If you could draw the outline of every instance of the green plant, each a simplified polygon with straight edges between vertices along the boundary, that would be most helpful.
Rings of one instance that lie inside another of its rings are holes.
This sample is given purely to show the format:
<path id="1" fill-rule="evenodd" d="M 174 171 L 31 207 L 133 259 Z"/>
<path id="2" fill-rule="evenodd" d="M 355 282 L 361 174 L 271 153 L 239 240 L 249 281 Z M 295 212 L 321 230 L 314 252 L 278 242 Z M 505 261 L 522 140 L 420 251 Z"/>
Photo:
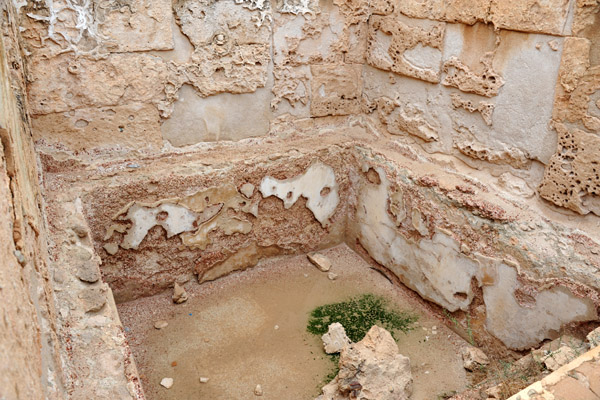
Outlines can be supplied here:
<path id="1" fill-rule="evenodd" d="M 384 298 L 369 293 L 358 297 L 352 297 L 347 301 L 319 306 L 312 311 L 307 325 L 308 332 L 320 336 L 326 333 L 330 324 L 337 322 L 342 325 L 351 341 L 356 342 L 362 340 L 368 331 L 373 325 L 377 325 L 389 331 L 396 340 L 396 331 L 407 332 L 412 329 L 412 325 L 418 320 L 418 316 L 405 312 L 401 312 L 390 308 Z"/>
<path id="2" fill-rule="evenodd" d="M 419 319 L 416 315 L 391 309 L 384 298 L 370 294 L 363 295 L 351 298 L 347 301 L 320 306 L 311 311 L 307 327 L 307 331 L 315 335 L 321 336 L 327 332 L 330 324 L 337 322 L 343 326 L 349 339 L 354 342 L 362 340 L 368 331 L 374 324 L 384 328 L 390 332 L 394 338 L 397 331 L 407 332 L 413 328 L 413 324 Z M 329 382 L 335 378 L 339 371 L 339 353 L 329 355 L 334 367 L 330 373 L 324 378 L 324 382 Z"/>

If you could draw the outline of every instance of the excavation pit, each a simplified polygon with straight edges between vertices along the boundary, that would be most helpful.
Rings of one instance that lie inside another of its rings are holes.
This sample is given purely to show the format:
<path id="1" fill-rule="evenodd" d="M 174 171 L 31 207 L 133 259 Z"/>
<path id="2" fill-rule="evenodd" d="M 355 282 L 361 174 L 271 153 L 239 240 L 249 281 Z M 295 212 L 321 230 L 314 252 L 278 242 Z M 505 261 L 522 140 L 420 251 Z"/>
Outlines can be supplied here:
<path id="1" fill-rule="evenodd" d="M 400 353 L 410 358 L 413 381 L 413 400 L 436 399 L 440 394 L 463 391 L 469 383 L 461 356 L 461 348 L 469 344 L 444 325 L 443 319 L 409 290 L 395 285 L 344 244 L 322 252 L 332 261 L 331 271 L 338 275 L 334 281 L 310 263 L 304 255 L 265 260 L 254 268 L 199 285 L 195 282 L 188 282 L 189 301 L 181 304 L 173 304 L 170 291 L 117 305 L 140 375 L 147 400 L 194 398 L 219 399 L 253 399 L 256 384 L 262 385 L 264 399 L 312 399 L 318 396 L 328 374 L 334 370 L 334 364 L 324 352 L 321 338 L 306 331 L 310 311 L 320 305 L 343 301 L 353 296 L 370 293 L 384 297 L 394 309 L 407 311 L 419 317 L 409 333 L 398 332 L 396 336 Z M 166 377 L 173 378 L 174 384 L 169 390 L 161 386 L 160 381 Z M 169 323 L 165 328 L 156 329 L 153 324 L 163 320 Z M 207 383 L 200 383 L 200 377 L 210 378 Z"/>

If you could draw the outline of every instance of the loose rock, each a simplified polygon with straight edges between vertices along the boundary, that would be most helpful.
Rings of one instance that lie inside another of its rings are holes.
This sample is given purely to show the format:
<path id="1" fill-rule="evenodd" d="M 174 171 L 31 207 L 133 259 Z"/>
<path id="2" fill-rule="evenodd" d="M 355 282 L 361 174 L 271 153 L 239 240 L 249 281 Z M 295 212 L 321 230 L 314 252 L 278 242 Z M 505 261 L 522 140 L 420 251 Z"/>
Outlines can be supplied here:
<path id="1" fill-rule="evenodd" d="M 329 271 L 331 272 L 328 272 L 328 278 L 333 281 L 337 279 L 338 275 L 333 272 Z"/>
<path id="2" fill-rule="evenodd" d="M 160 385 L 168 389 L 172 387 L 173 385 L 173 378 L 163 378 L 160 383 Z"/>
<path id="3" fill-rule="evenodd" d="M 159 320 L 154 323 L 154 327 L 159 330 L 164 328 L 168 326 L 168 322 L 163 320 Z"/>
<path id="4" fill-rule="evenodd" d="M 475 347 L 471 346 L 467 346 L 462 348 L 461 353 L 462 353 L 463 363 L 464 368 L 470 371 L 474 371 L 476 369 L 480 366 L 489 365 L 489 360 L 485 353 L 481 350 Z"/>
<path id="5" fill-rule="evenodd" d="M 600 346 L 600 327 L 599 327 L 589 333 L 586 337 L 587 340 L 591 348 L 593 348 L 597 346 Z"/>
<path id="6" fill-rule="evenodd" d="M 308 260 L 323 272 L 325 272 L 329 271 L 332 265 L 331 261 L 325 256 L 319 253 L 317 253 L 307 254 Z"/>
<path id="7" fill-rule="evenodd" d="M 373 326 L 362 341 L 349 345 L 342 349 L 339 364 L 340 370 L 337 376 L 327 385 L 323 389 L 323 394 L 316 400 L 338 400 L 359 398 L 363 400 L 408 400 L 412 392 L 412 377 L 410 369 L 410 359 L 398 353 L 398 347 L 390 333 L 381 327 Z"/>
<path id="8" fill-rule="evenodd" d="M 263 394 L 263 390 L 260 384 L 257 384 L 254 390 L 254 394 L 257 396 L 262 396 Z"/>
<path id="9" fill-rule="evenodd" d="M 180 304 L 188 300 L 188 294 L 182 286 L 180 286 L 176 281 L 174 285 L 174 290 L 172 298 L 174 303 L 179 304 Z"/>
<path id="10" fill-rule="evenodd" d="M 199 383 L 207 383 L 209 380 L 209 378 L 205 377 L 200 377 L 199 381 L 201 382 Z"/>
<path id="11" fill-rule="evenodd" d="M 323 335 L 322 339 L 325 351 L 325 352 L 329 354 L 338 353 L 345 347 L 351 343 L 350 339 L 347 336 L 344 328 L 341 324 L 336 322 L 337 323 L 330 324 L 328 328 L 328 332 Z"/>

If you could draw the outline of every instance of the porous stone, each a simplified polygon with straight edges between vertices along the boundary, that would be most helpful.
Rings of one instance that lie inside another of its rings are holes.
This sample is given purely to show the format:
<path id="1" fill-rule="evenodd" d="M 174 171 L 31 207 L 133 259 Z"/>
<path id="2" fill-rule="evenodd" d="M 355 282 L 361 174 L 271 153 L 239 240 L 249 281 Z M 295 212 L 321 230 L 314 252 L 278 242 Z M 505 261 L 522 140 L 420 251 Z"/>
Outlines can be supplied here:
<path id="1" fill-rule="evenodd" d="M 325 352 L 329 354 L 338 353 L 346 346 L 350 344 L 351 342 L 347 336 L 344 327 L 339 323 L 334 323 L 329 325 L 328 332 L 323 335 L 322 338 L 323 343 Z"/>
<path id="2" fill-rule="evenodd" d="M 389 332 L 377 326 L 373 326 L 360 342 L 348 345 L 341 350 L 338 375 L 327 385 L 323 389 L 323 394 L 316 400 L 338 400 L 354 398 L 361 398 L 367 400 L 408 400 L 412 392 L 412 377 L 410 369 L 410 360 L 399 353 L 397 345 Z"/>
<path id="3" fill-rule="evenodd" d="M 576 353 L 571 347 L 567 346 L 562 346 L 555 350 L 550 351 L 546 356 L 541 359 L 548 370 L 553 371 L 568 363 L 577 357 Z"/>
<path id="4" fill-rule="evenodd" d="M 586 337 L 587 340 L 591 348 L 592 347 L 593 348 L 597 346 L 600 346 L 600 328 L 596 328 L 596 329 L 590 332 Z"/>
<path id="5" fill-rule="evenodd" d="M 168 322 L 163 320 L 159 320 L 154 323 L 154 328 L 159 330 L 164 328 L 168 326 Z"/>
<path id="6" fill-rule="evenodd" d="M 170 389 L 173 385 L 174 381 L 173 378 L 163 378 L 160 383 L 160 385 L 166 388 L 166 389 Z"/>

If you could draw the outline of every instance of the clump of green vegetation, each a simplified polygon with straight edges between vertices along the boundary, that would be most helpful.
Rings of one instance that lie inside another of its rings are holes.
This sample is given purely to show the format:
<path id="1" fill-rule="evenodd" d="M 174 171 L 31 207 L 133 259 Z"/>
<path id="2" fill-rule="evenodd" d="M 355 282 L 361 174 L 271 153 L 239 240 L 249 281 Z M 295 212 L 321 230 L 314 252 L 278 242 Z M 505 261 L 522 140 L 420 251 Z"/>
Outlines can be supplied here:
<path id="1" fill-rule="evenodd" d="M 330 324 L 337 322 L 343 326 L 349 339 L 354 342 L 362 340 L 368 331 L 373 325 L 377 325 L 389 331 L 395 339 L 397 331 L 407 332 L 412 329 L 412 325 L 419 319 L 416 315 L 391 309 L 384 298 L 371 294 L 366 294 L 361 296 L 353 297 L 347 301 L 319 306 L 311 312 L 307 327 L 308 332 L 320 336 L 326 333 Z"/>

